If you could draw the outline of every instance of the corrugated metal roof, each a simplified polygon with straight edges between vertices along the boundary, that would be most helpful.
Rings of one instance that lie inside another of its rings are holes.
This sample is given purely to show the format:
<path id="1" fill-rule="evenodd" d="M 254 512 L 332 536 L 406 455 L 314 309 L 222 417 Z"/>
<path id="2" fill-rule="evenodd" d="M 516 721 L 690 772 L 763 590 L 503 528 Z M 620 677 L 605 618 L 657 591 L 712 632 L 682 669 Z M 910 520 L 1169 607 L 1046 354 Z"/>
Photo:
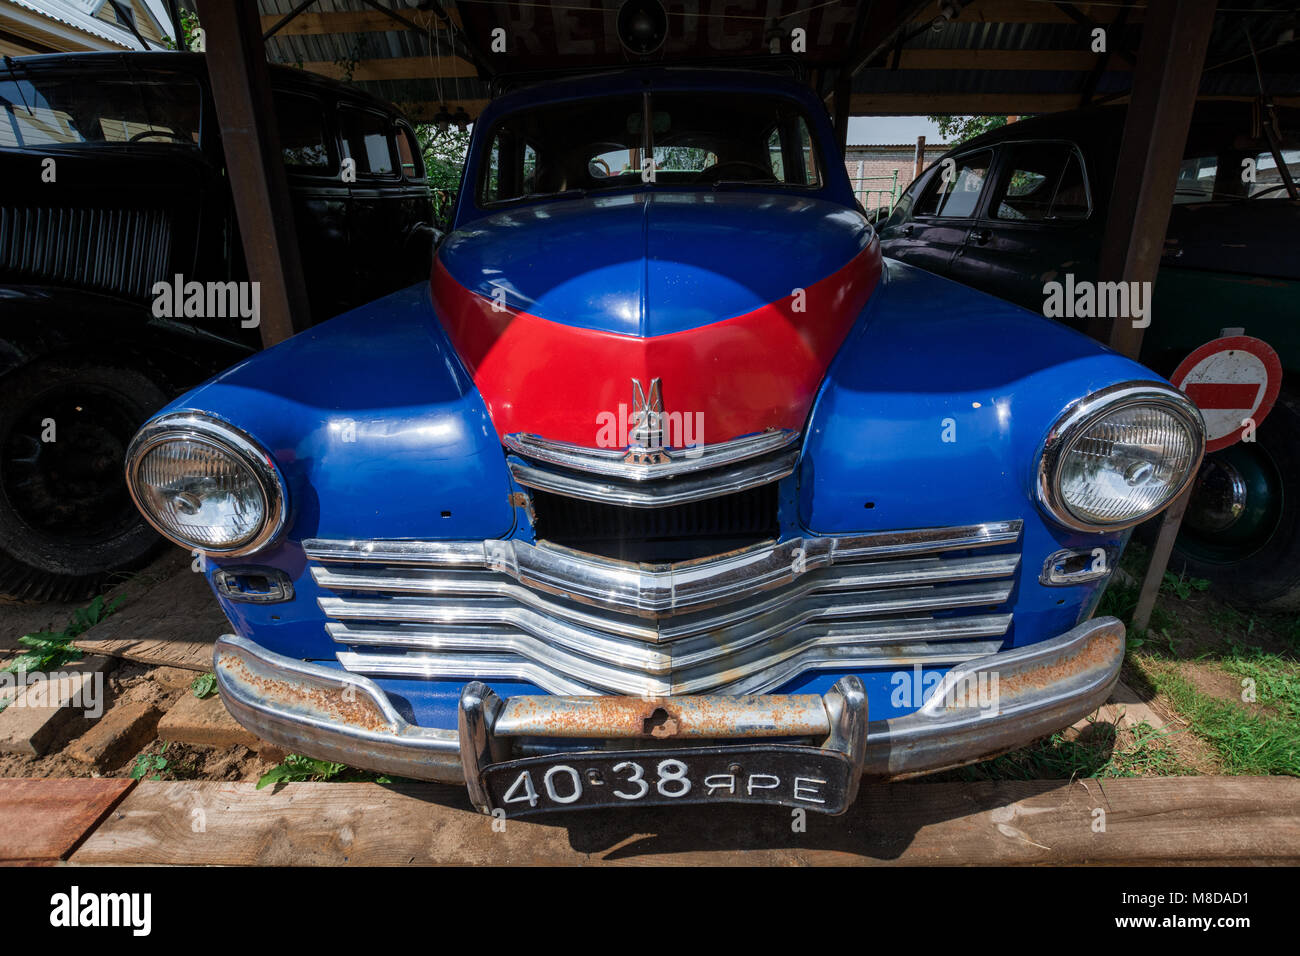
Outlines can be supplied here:
<path id="1" fill-rule="evenodd" d="M 144 49 L 128 29 L 100 20 L 94 15 L 102 5 L 105 0 L 18 0 L 12 0 L 15 4 L 93 36 L 106 40 L 126 49 L 139 50 Z"/>

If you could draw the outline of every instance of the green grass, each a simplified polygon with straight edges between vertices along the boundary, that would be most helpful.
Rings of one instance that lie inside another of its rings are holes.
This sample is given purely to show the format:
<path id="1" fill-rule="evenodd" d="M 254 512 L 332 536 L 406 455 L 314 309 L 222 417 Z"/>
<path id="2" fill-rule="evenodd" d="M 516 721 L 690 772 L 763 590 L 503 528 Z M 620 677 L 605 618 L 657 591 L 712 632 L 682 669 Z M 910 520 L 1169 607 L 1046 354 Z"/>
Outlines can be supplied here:
<path id="1" fill-rule="evenodd" d="M 1238 677 L 1250 677 L 1256 681 L 1257 702 L 1271 710 L 1264 713 L 1252 712 L 1245 705 L 1209 695 L 1199 690 L 1178 668 L 1175 662 L 1152 659 L 1143 666 L 1144 673 L 1157 691 L 1165 696 L 1190 723 L 1194 732 L 1214 749 L 1221 763 L 1223 773 L 1231 775 L 1281 775 L 1300 776 L 1300 674 L 1296 662 L 1280 657 L 1250 650 L 1222 662 L 1223 670 Z"/>
<path id="2" fill-rule="evenodd" d="M 259 790 L 274 784 L 309 781 L 322 782 L 330 781 L 347 782 L 366 781 L 380 783 L 394 783 L 392 778 L 366 771 L 355 770 L 341 763 L 322 760 L 295 754 L 288 754 L 282 762 L 262 775 L 257 784 Z"/>
<path id="3" fill-rule="evenodd" d="M 1081 739 L 1067 740 L 1062 732 L 1030 746 L 996 758 L 949 772 L 941 778 L 967 781 L 1134 777 L 1188 775 L 1196 772 L 1184 763 L 1171 745 L 1168 738 L 1179 731 L 1158 730 L 1144 722 L 1122 734 L 1110 723 L 1095 724 Z"/>

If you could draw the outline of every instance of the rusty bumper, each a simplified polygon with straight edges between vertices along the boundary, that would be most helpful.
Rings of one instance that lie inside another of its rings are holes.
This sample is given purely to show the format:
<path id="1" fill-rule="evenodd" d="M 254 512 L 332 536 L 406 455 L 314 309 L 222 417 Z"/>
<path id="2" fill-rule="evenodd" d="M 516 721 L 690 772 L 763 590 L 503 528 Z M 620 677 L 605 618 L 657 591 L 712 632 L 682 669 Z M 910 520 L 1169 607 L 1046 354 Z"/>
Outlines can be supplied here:
<path id="1" fill-rule="evenodd" d="M 1055 638 L 971 661 L 951 669 L 918 710 L 903 717 L 866 722 L 865 699 L 848 692 L 860 682 L 847 677 L 826 695 L 697 696 L 676 698 L 521 696 L 500 700 L 475 681 L 462 696 L 459 730 L 421 728 L 404 719 L 373 680 L 275 654 L 242 637 L 227 634 L 216 642 L 214 665 L 223 701 L 239 723 L 264 739 L 290 751 L 408 778 L 463 783 L 484 760 L 597 747 L 652 746 L 673 741 L 679 746 L 755 738 L 775 738 L 849 747 L 864 776 L 893 779 L 962 765 L 1013 749 L 1072 723 L 1101 706 L 1118 677 L 1125 646 L 1124 626 L 1108 616 L 1086 622 Z M 845 730 L 860 718 L 866 729 L 865 742 L 846 742 Z M 860 702 L 861 715 L 845 714 L 845 700 Z"/>

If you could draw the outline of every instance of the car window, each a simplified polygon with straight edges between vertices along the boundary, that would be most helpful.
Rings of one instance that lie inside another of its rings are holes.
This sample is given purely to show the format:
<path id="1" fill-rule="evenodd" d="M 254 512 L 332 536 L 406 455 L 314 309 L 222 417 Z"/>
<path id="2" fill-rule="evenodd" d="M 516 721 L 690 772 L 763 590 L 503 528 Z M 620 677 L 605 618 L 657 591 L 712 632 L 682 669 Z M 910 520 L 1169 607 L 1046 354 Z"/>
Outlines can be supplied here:
<path id="1" fill-rule="evenodd" d="M 425 177 L 420 146 L 412 130 L 404 125 L 398 125 L 397 130 L 396 143 L 403 176 L 408 179 L 421 180 Z"/>
<path id="2" fill-rule="evenodd" d="M 1064 221 L 1086 219 L 1089 213 L 1088 189 L 1082 165 L 1077 151 L 1072 145 L 1063 143 L 1020 143 L 1006 147 L 1006 156 L 991 205 L 996 219 L 1011 221 Z"/>
<path id="3" fill-rule="evenodd" d="M 968 218 L 974 215 L 982 189 L 987 179 L 992 157 L 992 151 L 983 151 L 958 158 L 946 165 L 942 159 L 925 193 L 917 205 L 915 215 L 960 218 Z"/>
<path id="4" fill-rule="evenodd" d="M 493 129 L 478 174 L 478 200 L 487 204 L 569 192 L 676 184 L 712 184 L 816 187 L 820 182 L 820 165 L 812 129 L 794 101 L 745 93 L 715 92 L 664 92 L 646 98 L 639 95 L 619 95 L 523 109 L 503 117 Z M 654 177 L 646 174 L 653 159 Z"/>
<path id="5" fill-rule="evenodd" d="M 391 136 L 389 119 L 385 114 L 355 109 L 345 108 L 340 112 L 345 146 L 349 157 L 355 160 L 357 175 L 390 176 L 396 171 L 396 150 Z"/>
<path id="6" fill-rule="evenodd" d="M 1288 193 L 1282 180 L 1278 165 L 1271 151 L 1264 151 L 1255 155 L 1255 182 L 1249 185 L 1249 196 L 1254 197 L 1258 196 L 1265 199 L 1289 199 Z M 1283 162 L 1289 171 L 1293 182 L 1300 182 L 1300 149 L 1285 149 L 1281 151 Z"/>
<path id="7" fill-rule="evenodd" d="M 323 109 L 319 101 L 312 97 L 277 92 L 274 98 L 283 160 L 286 167 L 301 169 L 329 169 L 331 165 L 330 151 L 327 144 Z"/>
<path id="8" fill-rule="evenodd" d="M 0 79 L 0 147 L 164 145 L 197 148 L 200 138 L 200 92 L 197 83 L 188 77 L 162 80 L 142 79 L 132 82 L 99 79 L 45 78 Z"/>
<path id="9" fill-rule="evenodd" d="M 1175 188 L 1174 204 L 1201 202 L 1214 198 L 1216 180 L 1218 168 L 1218 157 L 1214 155 L 1185 158 L 1180 165 Z"/>

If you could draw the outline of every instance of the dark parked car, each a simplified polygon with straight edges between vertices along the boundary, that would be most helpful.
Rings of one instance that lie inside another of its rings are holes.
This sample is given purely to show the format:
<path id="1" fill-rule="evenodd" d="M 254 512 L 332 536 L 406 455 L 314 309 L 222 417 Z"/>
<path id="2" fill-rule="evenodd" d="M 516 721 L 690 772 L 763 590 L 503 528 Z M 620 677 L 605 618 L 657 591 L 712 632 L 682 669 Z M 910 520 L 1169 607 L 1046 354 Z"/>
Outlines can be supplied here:
<path id="1" fill-rule="evenodd" d="M 963 144 L 939 159 L 910 186 L 880 230 L 884 253 L 1041 312 L 1045 306 L 1045 284 L 1072 275 L 1077 282 L 1094 280 L 1125 112 L 1121 106 L 1036 118 L 1012 124 Z M 1252 125 L 1251 103 L 1207 103 L 1198 107 L 1186 146 L 1141 359 L 1167 376 L 1190 351 L 1233 327 L 1269 342 L 1278 353 L 1287 377 L 1300 371 L 1300 201 L 1290 197 L 1268 143 Z M 1300 607 L 1300 396 L 1284 377 L 1282 393 L 1252 442 L 1243 442 L 1206 456 L 1180 535 L 1176 565 L 1212 579 L 1225 592 L 1256 605 L 1285 609 Z M 1282 157 L 1293 178 L 1300 177 L 1300 111 L 1281 111 Z"/>
<path id="2" fill-rule="evenodd" d="M 196 53 L 75 54 L 5 59 L 0 80 L 0 303 L 0 596 L 32 599 L 81 597 L 108 572 L 142 563 L 160 540 L 133 508 L 120 472 L 127 442 L 143 420 L 175 394 L 258 349 L 252 291 L 247 276 L 204 59 Z M 282 147 L 314 320 L 318 321 L 428 277 L 435 233 L 418 141 L 410 124 L 390 106 L 357 90 L 289 68 L 272 70 Z M 355 163 L 355 177 L 342 175 L 345 158 Z"/>

